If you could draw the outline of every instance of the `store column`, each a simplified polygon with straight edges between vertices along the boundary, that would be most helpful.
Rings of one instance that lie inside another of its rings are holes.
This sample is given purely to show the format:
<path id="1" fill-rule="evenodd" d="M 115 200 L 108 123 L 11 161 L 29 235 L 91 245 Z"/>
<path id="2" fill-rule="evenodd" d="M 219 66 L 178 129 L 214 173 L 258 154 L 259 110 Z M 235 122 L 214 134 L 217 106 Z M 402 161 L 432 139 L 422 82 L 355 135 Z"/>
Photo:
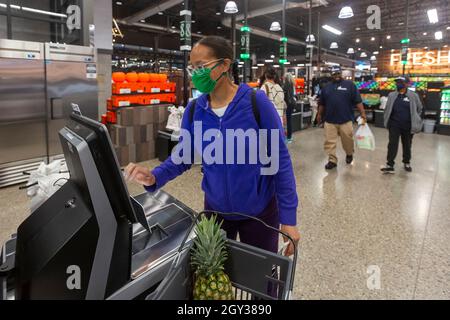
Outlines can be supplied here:
<path id="1" fill-rule="evenodd" d="M 112 68 L 111 68 L 113 48 L 112 47 L 112 0 L 101 0 L 91 1 L 83 0 L 83 24 L 82 28 L 83 34 L 83 45 L 88 46 L 94 46 L 96 49 L 97 71 L 98 93 L 98 97 L 99 115 L 106 113 L 106 101 L 112 94 L 111 89 Z"/>

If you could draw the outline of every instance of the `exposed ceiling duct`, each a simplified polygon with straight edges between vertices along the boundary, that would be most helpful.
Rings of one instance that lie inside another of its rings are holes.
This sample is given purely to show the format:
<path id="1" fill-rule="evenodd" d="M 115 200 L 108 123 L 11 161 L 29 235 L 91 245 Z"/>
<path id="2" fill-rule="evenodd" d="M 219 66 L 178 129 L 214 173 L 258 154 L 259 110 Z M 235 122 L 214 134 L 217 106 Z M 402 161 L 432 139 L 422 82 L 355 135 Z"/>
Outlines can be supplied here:
<path id="1" fill-rule="evenodd" d="M 159 12 L 162 12 L 175 6 L 180 4 L 184 1 L 182 0 L 168 0 L 164 1 L 161 1 L 157 4 L 144 9 L 124 19 L 121 19 L 129 23 L 135 23 L 141 20 L 155 15 Z"/>

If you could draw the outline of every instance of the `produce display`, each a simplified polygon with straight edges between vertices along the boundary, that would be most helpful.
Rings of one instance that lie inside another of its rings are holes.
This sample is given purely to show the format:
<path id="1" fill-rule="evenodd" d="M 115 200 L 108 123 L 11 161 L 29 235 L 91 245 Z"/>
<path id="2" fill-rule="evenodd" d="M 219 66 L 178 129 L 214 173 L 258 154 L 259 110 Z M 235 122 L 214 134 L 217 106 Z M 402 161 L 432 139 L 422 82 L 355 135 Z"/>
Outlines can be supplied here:
<path id="1" fill-rule="evenodd" d="M 196 236 L 191 254 L 191 262 L 195 275 L 194 291 L 193 294 L 194 300 L 233 300 L 233 291 L 231 282 L 229 278 L 224 272 L 224 264 L 227 260 L 226 239 L 221 228 L 221 223 L 217 223 L 216 215 L 210 218 L 202 217 L 195 230 Z"/>

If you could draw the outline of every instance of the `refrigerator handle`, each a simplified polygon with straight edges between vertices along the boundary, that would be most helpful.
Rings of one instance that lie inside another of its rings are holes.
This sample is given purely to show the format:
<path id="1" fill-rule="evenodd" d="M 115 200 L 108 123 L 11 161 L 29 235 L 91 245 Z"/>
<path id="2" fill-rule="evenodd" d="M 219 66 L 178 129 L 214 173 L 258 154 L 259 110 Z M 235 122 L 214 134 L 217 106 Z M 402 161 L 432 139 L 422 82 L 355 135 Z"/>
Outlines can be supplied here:
<path id="1" fill-rule="evenodd" d="M 63 107 L 63 101 L 61 97 L 52 97 L 51 99 L 50 97 L 51 111 L 51 119 L 53 120 L 58 119 L 62 119 L 64 118 Z"/>

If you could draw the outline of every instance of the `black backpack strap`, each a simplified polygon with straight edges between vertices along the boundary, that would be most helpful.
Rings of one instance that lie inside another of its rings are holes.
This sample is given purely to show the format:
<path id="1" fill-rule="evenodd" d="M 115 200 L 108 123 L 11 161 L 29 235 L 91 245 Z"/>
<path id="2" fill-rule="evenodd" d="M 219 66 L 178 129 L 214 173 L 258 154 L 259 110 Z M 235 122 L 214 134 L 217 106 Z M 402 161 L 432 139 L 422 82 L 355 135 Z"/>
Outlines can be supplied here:
<path id="1" fill-rule="evenodd" d="M 189 123 L 191 123 L 192 125 L 194 118 L 195 109 L 196 107 L 197 99 L 193 99 L 191 103 L 191 106 L 189 116 Z"/>
<path id="2" fill-rule="evenodd" d="M 256 95 L 256 91 L 254 90 L 252 90 L 251 97 L 251 101 L 253 113 L 256 121 L 258 125 L 258 127 L 261 127 L 260 120 L 260 113 L 257 104 Z"/>

